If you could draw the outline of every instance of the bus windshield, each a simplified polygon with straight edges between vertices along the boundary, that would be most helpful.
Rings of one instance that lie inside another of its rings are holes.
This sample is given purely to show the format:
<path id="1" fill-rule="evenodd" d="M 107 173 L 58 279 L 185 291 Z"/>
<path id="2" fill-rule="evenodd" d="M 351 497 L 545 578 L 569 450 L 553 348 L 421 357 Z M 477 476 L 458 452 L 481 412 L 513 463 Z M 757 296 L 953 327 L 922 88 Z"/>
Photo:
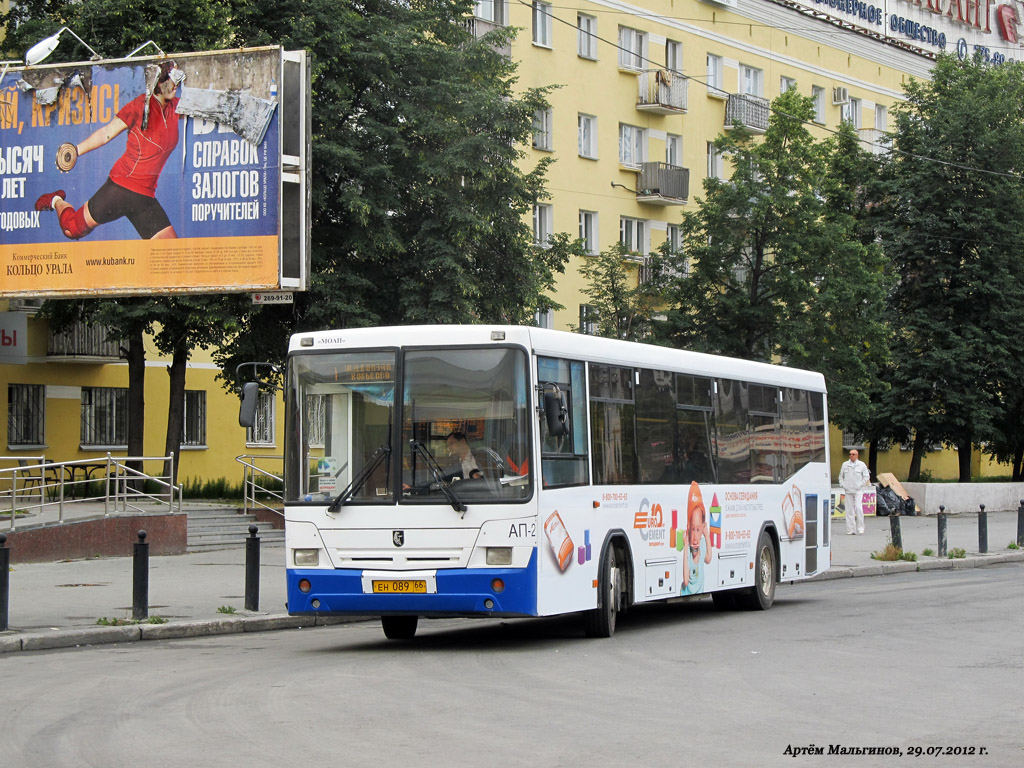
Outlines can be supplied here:
<path id="1" fill-rule="evenodd" d="M 506 501 L 523 500 L 530 497 L 529 432 L 526 356 L 521 349 L 491 347 L 410 351 L 405 354 L 402 427 L 402 497 L 405 502 L 451 502 L 452 491 L 457 502 Z"/>
<path id="2" fill-rule="evenodd" d="M 288 372 L 291 439 L 286 440 L 286 497 L 290 500 L 320 501 L 332 500 L 348 489 L 349 501 L 363 503 L 392 502 L 391 463 L 386 455 L 390 452 L 395 396 L 395 354 L 392 350 L 350 353 L 297 355 L 290 360 Z"/>
<path id="3" fill-rule="evenodd" d="M 468 503 L 521 501 L 530 498 L 528 377 L 525 351 L 514 348 L 410 349 L 401 360 L 401 381 L 397 380 L 398 352 L 381 350 L 344 353 L 293 355 L 288 369 L 290 439 L 286 441 L 286 498 L 291 501 L 332 502 L 332 508 L 347 504 L 442 503 L 459 509 Z M 397 434 L 400 446 L 392 445 Z"/>

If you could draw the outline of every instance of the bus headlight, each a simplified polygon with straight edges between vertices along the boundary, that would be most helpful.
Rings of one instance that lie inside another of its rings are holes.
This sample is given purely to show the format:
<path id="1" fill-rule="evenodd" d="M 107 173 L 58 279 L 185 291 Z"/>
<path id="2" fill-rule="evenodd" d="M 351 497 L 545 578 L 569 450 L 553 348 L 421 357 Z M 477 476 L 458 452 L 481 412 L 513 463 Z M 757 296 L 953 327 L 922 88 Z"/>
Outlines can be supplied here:
<path id="1" fill-rule="evenodd" d="M 293 561 L 295 566 L 303 566 L 314 567 L 319 565 L 319 549 L 295 549 L 293 552 Z"/>
<path id="2" fill-rule="evenodd" d="M 488 547 L 486 550 L 486 564 L 496 566 L 512 566 L 512 547 Z"/>

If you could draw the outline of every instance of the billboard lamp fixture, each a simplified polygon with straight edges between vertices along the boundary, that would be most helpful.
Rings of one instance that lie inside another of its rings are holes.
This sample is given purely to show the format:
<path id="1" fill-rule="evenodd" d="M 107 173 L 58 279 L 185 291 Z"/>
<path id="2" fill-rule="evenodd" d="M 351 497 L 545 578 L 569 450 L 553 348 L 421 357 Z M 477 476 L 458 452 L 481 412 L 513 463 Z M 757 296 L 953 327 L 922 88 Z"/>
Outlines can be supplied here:
<path id="1" fill-rule="evenodd" d="M 165 52 L 152 40 L 149 40 L 126 55 L 125 58 L 130 58 L 144 49 L 148 46 L 153 46 L 161 56 L 166 56 Z"/>
<path id="2" fill-rule="evenodd" d="M 94 49 L 90 46 L 68 27 L 62 27 L 59 31 L 37 43 L 25 53 L 25 66 L 34 66 L 40 63 L 48 57 L 56 48 L 63 32 L 67 32 L 91 52 L 93 61 L 101 59 Z"/>

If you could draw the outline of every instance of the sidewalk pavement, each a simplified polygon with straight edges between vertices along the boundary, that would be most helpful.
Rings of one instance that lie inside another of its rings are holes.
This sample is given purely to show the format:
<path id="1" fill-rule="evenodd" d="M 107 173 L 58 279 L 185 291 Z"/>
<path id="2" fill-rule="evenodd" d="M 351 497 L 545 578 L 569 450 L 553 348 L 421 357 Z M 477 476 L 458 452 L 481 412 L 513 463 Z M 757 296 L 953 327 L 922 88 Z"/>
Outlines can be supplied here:
<path id="1" fill-rule="evenodd" d="M 261 546 L 259 611 L 245 611 L 245 547 L 241 545 L 230 549 L 149 558 L 149 615 L 167 622 L 98 626 L 98 620 L 131 620 L 133 599 L 133 561 L 132 557 L 98 558 L 50 563 L 29 563 L 10 566 L 8 631 L 0 633 L 0 653 L 86 646 L 103 643 L 180 638 L 323 625 L 349 620 L 333 618 L 289 617 L 286 610 L 284 547 L 280 543 Z M 914 571 L 974 568 L 1002 562 L 1024 562 L 1024 550 L 1007 548 L 1017 535 L 1017 511 L 988 512 L 988 554 L 979 554 L 978 514 L 948 515 L 947 540 L 949 549 L 962 548 L 968 553 L 965 558 L 953 559 L 921 555 L 925 547 L 938 551 L 936 517 L 899 517 L 905 552 L 917 553 L 918 561 L 879 562 L 870 556 L 890 542 L 890 518 L 867 517 L 865 535 L 847 536 L 843 519 L 831 520 L 832 566 L 814 581 Z M 7 528 L 0 522 L 0 534 Z"/>

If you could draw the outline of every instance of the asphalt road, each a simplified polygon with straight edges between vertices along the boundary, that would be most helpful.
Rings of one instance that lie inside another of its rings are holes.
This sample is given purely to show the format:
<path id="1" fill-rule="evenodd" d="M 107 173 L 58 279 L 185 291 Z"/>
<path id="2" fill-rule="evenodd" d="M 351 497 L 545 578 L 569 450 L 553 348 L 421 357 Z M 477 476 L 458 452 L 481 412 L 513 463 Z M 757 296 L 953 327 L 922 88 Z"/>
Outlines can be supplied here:
<path id="1" fill-rule="evenodd" d="M 966 571 L 942 571 L 780 586 L 775 607 L 766 613 L 717 613 L 709 600 L 632 611 L 611 640 L 588 640 L 572 619 L 499 621 L 423 620 L 416 638 L 408 643 L 386 642 L 377 622 L 307 629 L 103 646 L 84 652 L 61 650 L 0 656 L 0 760 L 5 768 L 181 766 L 522 766 L 885 766 L 912 763 L 934 766 L 1018 766 L 1024 763 L 1024 658 L 1024 564 L 1011 563 Z M 900 755 L 827 754 L 832 744 L 843 750 L 897 749 Z M 792 757 L 794 748 L 823 747 L 824 755 Z M 928 755 L 935 748 L 975 754 Z"/>

